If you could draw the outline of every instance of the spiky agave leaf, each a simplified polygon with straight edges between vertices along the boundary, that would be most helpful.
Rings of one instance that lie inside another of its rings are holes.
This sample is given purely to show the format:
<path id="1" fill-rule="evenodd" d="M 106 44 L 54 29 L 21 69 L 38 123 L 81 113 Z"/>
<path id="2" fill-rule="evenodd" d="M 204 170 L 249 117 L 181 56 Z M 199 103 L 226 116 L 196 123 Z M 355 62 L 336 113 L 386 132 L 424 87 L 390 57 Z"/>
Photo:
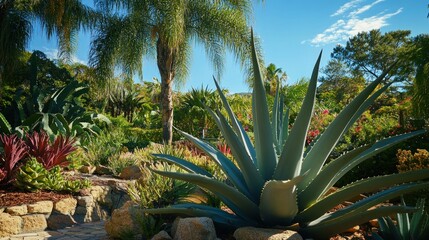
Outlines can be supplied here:
<path id="1" fill-rule="evenodd" d="M 404 193 L 416 190 L 427 186 L 427 182 L 417 183 L 415 182 L 429 179 L 429 171 L 423 171 L 383 176 L 361 180 L 340 189 L 326 197 L 327 191 L 336 181 L 359 163 L 395 144 L 425 132 L 418 131 L 389 138 L 367 146 L 360 147 L 343 155 L 323 167 L 325 160 L 341 137 L 382 92 L 388 88 L 389 84 L 384 85 L 381 89 L 375 91 L 384 76 L 372 83 L 347 106 L 310 148 L 304 151 L 306 134 L 314 106 L 318 70 L 321 54 L 315 65 L 305 101 L 290 133 L 288 129 L 288 113 L 284 111 L 280 98 L 277 92 L 273 112 L 273 118 L 270 123 L 267 104 L 257 57 L 254 53 L 252 57 L 255 80 L 252 103 L 255 139 L 255 148 L 250 142 L 249 138 L 229 106 L 216 81 L 216 86 L 227 113 L 226 117 L 218 110 L 214 111 L 206 107 L 221 131 L 237 162 L 237 166 L 219 151 L 209 144 L 184 132 L 178 131 L 206 153 L 220 166 L 232 184 L 228 185 L 213 178 L 195 165 L 187 163 L 182 159 L 158 155 L 164 161 L 176 164 L 189 173 L 181 173 L 154 171 L 159 174 L 196 184 L 216 194 L 235 214 L 236 218 L 226 214 L 220 210 L 209 209 L 203 206 L 173 206 L 161 209 L 148 209 L 149 213 L 178 213 L 210 216 L 223 223 L 228 222 L 237 226 L 242 226 L 243 221 L 253 226 L 258 225 L 267 226 L 299 224 L 301 233 L 314 237 L 326 237 L 355 225 L 386 214 L 414 211 L 414 209 L 395 206 L 370 210 L 374 205 Z M 375 192 L 380 189 L 386 189 L 348 207 L 332 213 L 325 214 L 335 206 L 362 192 Z"/>
<path id="2" fill-rule="evenodd" d="M 265 184 L 261 194 L 261 199 L 259 207 L 261 219 L 265 224 L 271 225 L 275 225 L 281 223 L 286 226 L 290 225 L 298 212 L 297 193 L 296 184 L 302 180 L 303 176 L 299 176 L 290 180 L 282 181 L 278 180 L 274 180 L 268 181 Z"/>

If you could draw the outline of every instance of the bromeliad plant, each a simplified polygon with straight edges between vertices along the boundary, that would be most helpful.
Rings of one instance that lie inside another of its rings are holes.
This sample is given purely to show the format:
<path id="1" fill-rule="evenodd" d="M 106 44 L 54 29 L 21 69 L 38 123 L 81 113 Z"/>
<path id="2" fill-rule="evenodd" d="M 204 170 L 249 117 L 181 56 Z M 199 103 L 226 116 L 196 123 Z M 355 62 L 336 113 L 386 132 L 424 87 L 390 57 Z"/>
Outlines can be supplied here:
<path id="1" fill-rule="evenodd" d="M 277 90 L 271 123 L 269 117 L 269 111 L 258 62 L 252 40 L 254 82 L 252 110 L 253 114 L 255 145 L 253 145 L 247 134 L 231 109 L 218 85 L 215 81 L 220 96 L 228 116 L 224 116 L 219 110 L 207 109 L 219 127 L 230 148 L 237 165 L 213 146 L 184 132 L 179 131 L 183 136 L 194 143 L 217 163 L 228 178 L 230 184 L 214 179 L 210 173 L 183 159 L 163 154 L 155 154 L 160 160 L 176 164 L 188 172 L 184 173 L 152 170 L 158 174 L 193 183 L 216 194 L 235 214 L 228 213 L 220 209 L 191 203 L 174 205 L 166 208 L 156 209 L 147 209 L 147 213 L 160 214 L 179 214 L 211 217 L 215 222 L 235 226 L 284 226 L 296 229 L 303 235 L 319 239 L 323 239 L 348 228 L 375 218 L 399 212 L 403 213 L 415 210 L 405 206 L 391 206 L 376 208 L 371 208 L 380 203 L 405 193 L 427 187 L 429 183 L 420 181 L 429 179 L 429 169 L 375 177 L 354 182 L 328 195 L 328 190 L 351 169 L 368 158 L 399 142 L 426 132 L 422 130 L 388 138 L 371 145 L 358 147 L 325 164 L 332 150 L 343 135 L 359 117 L 391 83 L 387 83 L 377 90 L 377 86 L 381 84 L 388 71 L 384 73 L 361 92 L 337 117 L 313 143 L 306 147 L 306 137 L 314 108 L 317 82 L 317 77 L 321 54 L 316 62 L 305 99 L 293 126 L 289 132 L 288 110 L 284 110 L 283 101 Z M 333 207 L 362 193 L 376 192 L 381 189 L 385 189 L 347 207 L 333 212 L 329 212 Z"/>

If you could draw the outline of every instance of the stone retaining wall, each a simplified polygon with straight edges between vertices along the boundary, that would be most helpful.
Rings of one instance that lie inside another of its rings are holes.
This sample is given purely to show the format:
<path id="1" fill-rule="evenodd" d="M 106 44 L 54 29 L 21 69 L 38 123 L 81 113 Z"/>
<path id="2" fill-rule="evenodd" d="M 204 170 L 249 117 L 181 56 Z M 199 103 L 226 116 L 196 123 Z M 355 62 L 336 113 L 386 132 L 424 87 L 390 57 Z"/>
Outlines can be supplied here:
<path id="1" fill-rule="evenodd" d="M 114 209 L 119 208 L 130 199 L 126 192 L 125 183 L 117 181 L 109 181 L 109 186 L 94 186 L 87 190 L 86 196 L 78 196 L 63 199 L 57 202 L 49 201 L 42 201 L 34 203 L 17 206 L 5 207 L 0 207 L 0 237 L 4 237 L 24 233 L 38 232 L 46 229 L 55 230 L 64 228 L 78 223 L 82 223 L 105 220 L 110 216 Z"/>

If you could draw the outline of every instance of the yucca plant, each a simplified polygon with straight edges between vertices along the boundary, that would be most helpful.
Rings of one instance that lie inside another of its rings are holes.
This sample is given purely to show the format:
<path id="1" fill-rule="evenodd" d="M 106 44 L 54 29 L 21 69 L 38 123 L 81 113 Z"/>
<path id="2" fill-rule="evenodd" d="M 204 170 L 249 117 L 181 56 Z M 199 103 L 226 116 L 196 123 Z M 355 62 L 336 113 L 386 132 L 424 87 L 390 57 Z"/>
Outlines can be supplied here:
<path id="1" fill-rule="evenodd" d="M 429 239 L 429 217 L 425 209 L 425 199 L 419 199 L 417 202 L 416 207 L 418 210 L 410 216 L 408 213 L 397 213 L 397 224 L 395 225 L 393 220 L 389 216 L 380 218 L 378 218 L 379 228 L 379 233 L 373 233 L 371 239 L 378 240 L 388 239 L 399 240 L 424 240 Z M 404 199 L 401 196 L 401 205 L 406 206 Z"/>
<path id="2" fill-rule="evenodd" d="M 235 214 L 231 214 L 220 209 L 191 203 L 174 205 L 166 208 L 156 209 L 147 209 L 147 213 L 160 214 L 179 214 L 211 217 L 215 222 L 232 226 L 260 226 L 264 227 L 281 226 L 297 230 L 306 237 L 325 239 L 348 228 L 375 218 L 392 214 L 409 212 L 416 209 L 404 206 L 390 206 L 375 208 L 371 207 L 407 192 L 418 190 L 428 186 L 429 182 L 419 182 L 429 178 L 429 169 L 375 177 L 354 182 L 328 195 L 328 190 L 351 169 L 363 161 L 396 143 L 426 132 L 422 130 L 388 138 L 371 145 L 358 147 L 325 164 L 332 150 L 343 135 L 372 103 L 381 94 L 388 88 L 391 83 L 386 83 L 378 89 L 388 71 L 384 73 L 370 84 L 351 102 L 310 146 L 306 147 L 306 136 L 314 109 L 318 71 L 321 55 L 317 59 L 303 104 L 292 128 L 288 129 L 288 111 L 284 110 L 283 101 L 277 90 L 271 121 L 258 61 L 252 39 L 252 56 L 254 75 L 253 101 L 252 103 L 255 145 L 253 145 L 244 129 L 237 119 L 215 81 L 220 96 L 228 116 L 224 116 L 219 110 L 207 109 L 219 127 L 232 152 L 236 165 L 215 147 L 184 132 L 179 131 L 184 137 L 194 143 L 222 168 L 231 185 L 213 178 L 210 173 L 183 159 L 163 154 L 155 154 L 158 159 L 181 166 L 187 173 L 152 170 L 161 175 L 193 183 L 216 194 Z M 329 212 L 334 207 L 364 192 L 369 193 L 381 190 L 385 189 L 340 210 Z"/>

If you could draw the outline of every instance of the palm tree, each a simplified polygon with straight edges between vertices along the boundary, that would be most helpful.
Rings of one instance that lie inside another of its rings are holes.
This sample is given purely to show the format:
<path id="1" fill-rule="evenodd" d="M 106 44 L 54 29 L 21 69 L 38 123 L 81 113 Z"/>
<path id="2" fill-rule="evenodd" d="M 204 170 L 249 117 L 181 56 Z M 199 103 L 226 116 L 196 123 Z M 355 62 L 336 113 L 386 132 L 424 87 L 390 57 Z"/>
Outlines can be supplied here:
<path id="1" fill-rule="evenodd" d="M 249 31 L 247 22 L 251 11 L 251 1 L 247 0 L 232 1 L 224 0 L 213 1 L 209 0 L 118 0 L 114 1 L 108 0 L 98 0 L 96 4 L 101 10 L 110 14 L 98 26 L 97 36 L 93 42 L 90 55 L 90 64 L 97 68 L 101 76 L 107 76 L 113 74 L 114 66 L 121 66 L 124 72 L 132 75 L 137 72 L 142 76 L 142 58 L 146 55 L 156 55 L 157 64 L 161 79 L 161 107 L 163 131 L 163 138 L 166 143 L 171 143 L 172 139 L 173 114 L 172 87 L 174 78 L 182 82 L 187 76 L 192 44 L 196 41 L 203 44 L 207 54 L 218 72 L 222 71 L 222 64 L 226 48 L 232 50 L 241 61 L 248 53 L 247 44 L 249 37 Z M 241 63 L 245 64 L 245 59 Z"/>
<path id="2" fill-rule="evenodd" d="M 275 64 L 271 63 L 266 67 L 265 72 L 265 84 L 266 92 L 270 94 L 271 95 L 275 95 L 277 84 L 278 84 L 287 79 L 287 75 L 281 68 L 277 68 Z"/>
<path id="3" fill-rule="evenodd" d="M 97 14 L 90 8 L 82 4 L 80 0 L 2 0 L 0 3 L 0 86 L 3 80 L 7 79 L 7 74 L 12 72 L 16 61 L 23 52 L 30 38 L 33 24 L 36 20 L 40 22 L 49 39 L 55 34 L 58 36 L 58 41 L 61 55 L 67 59 L 74 48 L 74 40 L 77 33 L 82 27 L 90 27 L 97 17 Z"/>

